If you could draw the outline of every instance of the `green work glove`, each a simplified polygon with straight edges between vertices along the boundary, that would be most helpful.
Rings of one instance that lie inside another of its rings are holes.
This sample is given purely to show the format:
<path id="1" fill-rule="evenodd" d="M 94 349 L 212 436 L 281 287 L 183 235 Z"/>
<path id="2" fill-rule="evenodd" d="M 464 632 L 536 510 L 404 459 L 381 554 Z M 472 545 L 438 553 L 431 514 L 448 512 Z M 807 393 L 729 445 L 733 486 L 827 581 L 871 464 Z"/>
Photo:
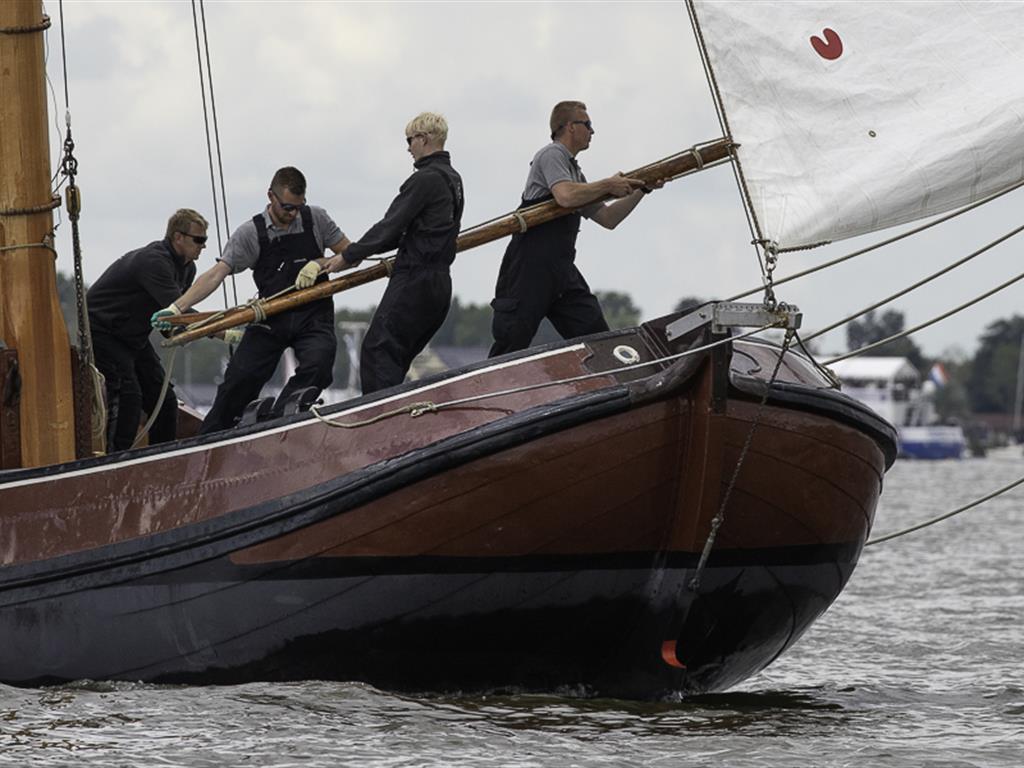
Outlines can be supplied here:
<path id="1" fill-rule="evenodd" d="M 302 267 L 295 281 L 295 287 L 298 289 L 308 288 L 314 284 L 320 272 L 320 265 L 312 261 Z"/>
<path id="2" fill-rule="evenodd" d="M 151 317 L 151 326 L 155 329 L 161 331 L 170 331 L 173 327 L 166 318 L 182 314 L 180 310 L 175 303 L 171 303 L 168 307 L 157 311 Z"/>
<path id="3" fill-rule="evenodd" d="M 244 328 L 233 328 L 223 331 L 223 341 L 231 345 L 238 345 L 240 342 L 244 334 Z"/>

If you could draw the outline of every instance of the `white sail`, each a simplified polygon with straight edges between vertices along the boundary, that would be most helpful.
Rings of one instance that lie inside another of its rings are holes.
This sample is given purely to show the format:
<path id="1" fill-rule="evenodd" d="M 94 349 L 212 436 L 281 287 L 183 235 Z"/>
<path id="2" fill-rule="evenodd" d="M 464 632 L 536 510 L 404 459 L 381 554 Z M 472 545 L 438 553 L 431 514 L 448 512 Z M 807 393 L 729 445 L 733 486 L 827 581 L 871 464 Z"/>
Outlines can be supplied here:
<path id="1" fill-rule="evenodd" d="M 1024 2 L 770 2 L 694 0 L 693 6 L 732 136 L 742 147 L 737 151 L 763 236 L 784 250 L 861 234 L 956 208 L 1024 180 Z"/>

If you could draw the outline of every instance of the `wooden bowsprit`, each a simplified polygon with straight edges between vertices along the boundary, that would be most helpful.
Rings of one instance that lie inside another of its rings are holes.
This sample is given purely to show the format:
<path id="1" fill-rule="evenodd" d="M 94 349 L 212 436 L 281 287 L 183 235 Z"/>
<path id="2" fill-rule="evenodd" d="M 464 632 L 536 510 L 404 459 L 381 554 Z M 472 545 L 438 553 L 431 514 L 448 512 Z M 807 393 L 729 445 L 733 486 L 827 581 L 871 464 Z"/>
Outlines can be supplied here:
<path id="1" fill-rule="evenodd" d="M 275 298 L 218 312 L 188 313 L 164 319 L 177 327 L 187 326 L 185 330 L 162 342 L 163 347 L 177 346 L 234 327 L 256 321 L 376 280 L 388 276 L 393 268 L 395 257 L 389 256 L 376 264 L 322 283 Z M 460 252 L 525 230 L 572 213 L 573 209 L 564 208 L 551 200 L 509 214 L 463 231 L 457 239 L 456 251 Z M 623 174 L 648 184 L 672 180 L 723 162 L 731 158 L 733 146 L 727 139 L 718 139 Z M 613 200 L 610 195 L 599 201 Z"/>

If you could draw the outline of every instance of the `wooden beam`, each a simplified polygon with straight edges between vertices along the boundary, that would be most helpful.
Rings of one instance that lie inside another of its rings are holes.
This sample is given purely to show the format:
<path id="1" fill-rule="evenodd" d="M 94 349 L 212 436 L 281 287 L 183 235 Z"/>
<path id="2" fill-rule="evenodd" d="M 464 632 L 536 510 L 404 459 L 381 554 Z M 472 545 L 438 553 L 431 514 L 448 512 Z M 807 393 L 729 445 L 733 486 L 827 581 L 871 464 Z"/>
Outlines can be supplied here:
<path id="1" fill-rule="evenodd" d="M 44 29 L 48 25 L 39 0 L 1 0 L 0 5 L 0 337 L 8 347 L 17 350 L 22 381 L 20 415 L 22 465 L 39 466 L 75 459 L 75 436 L 68 335 L 57 297 L 54 251 L 41 245 L 50 242 L 52 229 L 48 120 L 45 86 Z"/>
<path id="2" fill-rule="evenodd" d="M 514 234 L 572 213 L 572 209 L 563 208 L 552 200 L 506 215 L 486 224 L 463 231 L 458 237 L 456 250 L 460 252 Z M 720 139 L 702 146 L 647 165 L 624 174 L 648 183 L 671 180 L 723 161 L 731 157 L 733 147 L 727 139 Z M 309 288 L 295 291 L 261 304 L 261 313 L 270 316 L 331 295 L 388 276 L 395 259 L 390 257 L 384 261 Z M 257 311 L 250 307 L 237 307 L 220 312 L 189 313 L 167 319 L 172 325 L 183 326 L 204 321 L 204 325 L 184 331 L 163 342 L 164 347 L 181 345 L 226 329 L 253 322 L 256 318 Z"/>

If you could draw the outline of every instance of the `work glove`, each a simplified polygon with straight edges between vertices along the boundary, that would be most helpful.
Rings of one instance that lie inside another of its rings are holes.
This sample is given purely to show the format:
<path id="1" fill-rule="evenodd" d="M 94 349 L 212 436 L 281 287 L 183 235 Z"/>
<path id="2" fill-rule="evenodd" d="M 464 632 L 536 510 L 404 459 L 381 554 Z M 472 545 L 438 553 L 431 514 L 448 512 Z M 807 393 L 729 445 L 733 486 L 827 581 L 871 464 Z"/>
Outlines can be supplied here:
<path id="1" fill-rule="evenodd" d="M 243 328 L 233 328 L 223 331 L 223 341 L 231 345 L 238 345 L 243 337 L 245 329 Z"/>
<path id="2" fill-rule="evenodd" d="M 320 272 L 320 266 L 315 262 L 311 261 L 302 267 L 295 281 L 295 287 L 298 289 L 308 288 L 314 284 Z"/>
<path id="3" fill-rule="evenodd" d="M 155 329 L 161 331 L 170 331 L 173 327 L 166 318 L 182 314 L 180 310 L 175 303 L 171 303 L 168 307 L 157 311 L 151 317 L 151 326 Z"/>

